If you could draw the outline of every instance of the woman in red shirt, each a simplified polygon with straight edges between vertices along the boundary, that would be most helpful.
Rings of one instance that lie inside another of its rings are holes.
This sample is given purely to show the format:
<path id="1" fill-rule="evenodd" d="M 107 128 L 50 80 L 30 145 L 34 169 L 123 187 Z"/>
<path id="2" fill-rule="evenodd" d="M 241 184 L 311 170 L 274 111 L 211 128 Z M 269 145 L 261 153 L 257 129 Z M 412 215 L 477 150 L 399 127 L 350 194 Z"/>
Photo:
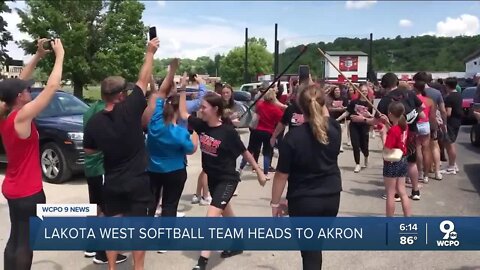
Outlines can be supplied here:
<path id="1" fill-rule="evenodd" d="M 48 51 L 44 49 L 44 44 L 48 39 L 40 39 L 37 45 L 37 52 L 30 63 L 23 69 L 19 79 L 7 79 L 0 82 L 0 99 L 9 113 L 0 119 L 0 132 L 8 161 L 5 177 L 2 186 L 2 192 L 7 200 L 9 208 L 11 225 L 10 236 L 5 249 L 4 258 L 4 269 L 27 270 L 31 268 L 33 253 L 29 245 L 29 218 L 36 216 L 36 205 L 46 201 L 42 185 L 42 175 L 39 157 L 39 135 L 33 120 L 50 102 L 60 87 L 64 54 L 63 46 L 60 40 L 51 41 L 51 46 L 56 55 L 55 64 L 46 86 L 34 101 L 29 90 L 33 83 L 25 80 L 30 78 L 39 60 L 45 56 Z"/>
<path id="2" fill-rule="evenodd" d="M 394 149 L 398 149 L 402 150 L 403 154 L 402 158 L 398 161 L 388 161 L 384 160 L 384 166 L 383 170 L 384 182 L 387 197 L 386 204 L 386 217 L 393 217 L 395 209 L 395 194 L 399 194 L 401 201 L 404 214 L 407 217 L 411 215 L 410 201 L 405 189 L 405 180 L 408 170 L 407 157 L 406 159 L 407 149 L 406 143 L 407 139 L 408 127 L 404 114 L 405 112 L 405 108 L 401 102 L 392 102 L 388 108 L 388 116 L 392 124 L 392 126 L 387 133 L 387 134 L 384 146 L 384 154 L 386 154 Z"/>
<path id="3" fill-rule="evenodd" d="M 264 174 L 268 177 L 269 169 L 273 153 L 273 148 L 270 143 L 270 139 L 274 131 L 277 124 L 281 119 L 283 115 L 283 111 L 277 103 L 276 95 L 274 89 L 270 89 L 263 97 L 263 101 L 259 101 L 256 107 L 256 112 L 258 119 L 257 128 L 251 131 L 248 149 L 251 154 L 259 152 L 263 145 L 262 152 L 263 156 Z M 247 161 L 243 159 L 240 166 L 240 173 L 246 165 Z"/>

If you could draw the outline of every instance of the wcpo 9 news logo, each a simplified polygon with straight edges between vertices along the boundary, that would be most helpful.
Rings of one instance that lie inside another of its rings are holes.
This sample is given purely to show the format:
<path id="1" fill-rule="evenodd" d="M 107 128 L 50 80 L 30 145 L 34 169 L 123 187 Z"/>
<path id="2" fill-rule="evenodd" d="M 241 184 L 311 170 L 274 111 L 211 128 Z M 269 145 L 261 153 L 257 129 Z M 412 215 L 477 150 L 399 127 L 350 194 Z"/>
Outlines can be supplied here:
<path id="1" fill-rule="evenodd" d="M 440 231 L 444 234 L 443 239 L 444 240 L 437 240 L 437 246 L 442 247 L 450 247 L 454 246 L 458 247 L 461 243 L 457 240 L 458 236 L 455 230 L 455 226 L 453 222 L 449 220 L 445 220 L 440 223 L 439 227 Z"/>

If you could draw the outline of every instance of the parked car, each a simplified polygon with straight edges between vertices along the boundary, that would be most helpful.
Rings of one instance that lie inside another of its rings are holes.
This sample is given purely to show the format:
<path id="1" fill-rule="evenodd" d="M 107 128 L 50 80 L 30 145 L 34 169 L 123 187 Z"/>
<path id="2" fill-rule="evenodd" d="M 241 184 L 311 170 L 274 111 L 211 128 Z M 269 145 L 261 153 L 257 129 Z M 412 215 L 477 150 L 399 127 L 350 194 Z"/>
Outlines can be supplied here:
<path id="1" fill-rule="evenodd" d="M 83 171 L 84 161 L 83 138 L 83 114 L 89 109 L 88 105 L 71 94 L 59 90 L 47 107 L 34 121 L 38 130 L 40 139 L 40 162 L 44 180 L 51 183 L 61 183 L 70 179 L 73 174 Z M 2 143 L 0 146 L 0 162 L 7 162 L 5 151 Z M 32 88 L 32 98 L 36 98 L 42 89 L 36 88 Z"/>
<path id="2" fill-rule="evenodd" d="M 472 108 L 472 110 L 474 110 L 473 114 L 476 120 L 476 123 L 472 125 L 470 135 L 470 139 L 473 146 L 480 147 L 480 103 L 475 103 L 471 106 Z"/>
<path id="3" fill-rule="evenodd" d="M 468 87 L 463 90 L 461 94 L 462 96 L 462 108 L 464 113 L 463 118 L 463 122 L 466 123 L 471 123 L 475 121 L 475 118 L 473 114 L 472 104 L 474 103 L 474 98 L 476 94 L 477 88 L 478 87 Z"/>
<path id="4" fill-rule="evenodd" d="M 251 110 L 248 110 L 249 107 L 253 102 L 251 95 L 249 92 L 238 91 L 234 91 L 233 96 L 235 101 L 238 105 L 234 107 L 236 107 L 236 111 L 235 111 L 239 117 L 243 115 L 243 116 L 240 120 L 240 124 L 237 126 L 240 128 L 244 128 L 248 127 L 251 121 L 252 121 L 253 115 Z"/>

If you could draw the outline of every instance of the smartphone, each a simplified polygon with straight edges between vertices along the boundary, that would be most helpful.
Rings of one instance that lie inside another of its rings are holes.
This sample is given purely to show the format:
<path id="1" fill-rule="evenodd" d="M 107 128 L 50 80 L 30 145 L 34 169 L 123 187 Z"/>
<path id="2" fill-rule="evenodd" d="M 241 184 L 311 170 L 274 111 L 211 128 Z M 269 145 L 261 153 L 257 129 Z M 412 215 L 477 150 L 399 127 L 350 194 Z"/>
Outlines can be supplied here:
<path id="1" fill-rule="evenodd" d="M 56 39 L 52 38 L 49 38 L 48 41 L 47 41 L 44 43 L 43 44 L 44 49 L 49 50 L 53 49 L 52 48 L 51 43 L 52 42 Z"/>
<path id="2" fill-rule="evenodd" d="M 301 65 L 300 64 L 298 73 L 299 75 L 299 84 L 306 83 L 310 82 L 309 81 L 310 74 L 310 70 L 308 65 Z"/>
<path id="3" fill-rule="evenodd" d="M 156 27 L 150 27 L 149 30 L 149 40 L 151 40 L 157 37 L 157 34 Z"/>

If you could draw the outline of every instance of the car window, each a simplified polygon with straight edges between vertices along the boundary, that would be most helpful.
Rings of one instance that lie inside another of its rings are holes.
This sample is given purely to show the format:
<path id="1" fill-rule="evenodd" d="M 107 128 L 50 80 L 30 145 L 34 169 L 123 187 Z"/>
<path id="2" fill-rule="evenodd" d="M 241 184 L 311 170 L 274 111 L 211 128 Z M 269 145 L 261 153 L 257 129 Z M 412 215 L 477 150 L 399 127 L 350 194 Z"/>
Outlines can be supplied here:
<path id="1" fill-rule="evenodd" d="M 57 92 L 53 99 L 43 111 L 39 115 L 40 118 L 45 117 L 54 117 L 76 115 L 83 115 L 87 111 L 89 107 L 82 101 L 74 96 L 73 95 L 61 92 Z M 32 97 L 35 98 L 38 96 L 38 93 L 32 93 Z"/>
<path id="2" fill-rule="evenodd" d="M 473 99 L 475 95 L 476 91 L 476 88 L 466 88 L 463 92 L 462 90 L 462 95 L 463 99 Z"/>

